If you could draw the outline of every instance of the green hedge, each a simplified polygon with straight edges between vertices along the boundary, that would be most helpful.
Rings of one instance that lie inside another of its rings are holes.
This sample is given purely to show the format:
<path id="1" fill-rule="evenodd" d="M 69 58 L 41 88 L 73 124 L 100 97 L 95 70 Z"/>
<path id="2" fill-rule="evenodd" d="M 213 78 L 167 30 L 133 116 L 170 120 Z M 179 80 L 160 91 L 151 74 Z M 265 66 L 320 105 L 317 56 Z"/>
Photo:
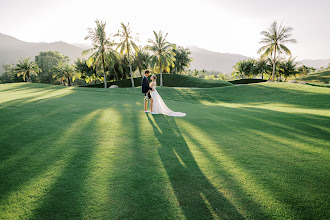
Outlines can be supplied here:
<path id="1" fill-rule="evenodd" d="M 256 83 L 265 82 L 268 80 L 260 79 L 238 79 L 240 80 L 235 80 L 229 81 L 230 83 L 235 84 L 245 84 Z"/>
<path id="2" fill-rule="evenodd" d="M 210 80 L 187 76 L 175 74 L 163 74 L 163 85 L 167 87 L 187 87 L 206 88 L 219 87 L 228 86 L 232 86 L 233 84 L 229 82 L 220 80 Z M 108 82 L 107 87 L 109 87 L 112 85 L 116 85 L 122 88 L 127 87 L 131 87 L 131 80 L 130 78 L 128 79 L 120 80 L 116 81 Z M 138 78 L 134 78 L 134 83 L 136 87 L 141 86 L 142 78 L 143 77 L 136 77 Z M 95 84 L 84 86 L 81 87 L 91 87 L 104 88 L 104 83 L 99 83 L 101 84 Z M 156 73 L 157 79 L 157 85 L 161 84 L 160 83 L 160 75 Z M 150 75 L 149 77 L 149 82 L 150 80 Z"/>

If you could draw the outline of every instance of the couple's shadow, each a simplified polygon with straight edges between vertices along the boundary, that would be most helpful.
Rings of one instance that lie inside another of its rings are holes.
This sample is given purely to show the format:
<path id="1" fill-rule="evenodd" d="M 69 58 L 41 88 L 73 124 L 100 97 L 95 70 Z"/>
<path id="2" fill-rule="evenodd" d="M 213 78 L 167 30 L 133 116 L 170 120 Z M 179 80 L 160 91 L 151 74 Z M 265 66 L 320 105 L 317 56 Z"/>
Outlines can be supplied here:
<path id="1" fill-rule="evenodd" d="M 158 153 L 166 171 L 173 189 L 184 215 L 188 219 L 243 219 L 243 217 L 231 203 L 212 185 L 200 169 L 195 160 L 175 121 L 172 117 L 168 117 L 161 115 L 157 115 L 153 117 L 154 121 L 152 120 L 151 116 L 147 115 L 149 121 L 153 128 L 153 131 L 161 146 L 158 150 Z"/>

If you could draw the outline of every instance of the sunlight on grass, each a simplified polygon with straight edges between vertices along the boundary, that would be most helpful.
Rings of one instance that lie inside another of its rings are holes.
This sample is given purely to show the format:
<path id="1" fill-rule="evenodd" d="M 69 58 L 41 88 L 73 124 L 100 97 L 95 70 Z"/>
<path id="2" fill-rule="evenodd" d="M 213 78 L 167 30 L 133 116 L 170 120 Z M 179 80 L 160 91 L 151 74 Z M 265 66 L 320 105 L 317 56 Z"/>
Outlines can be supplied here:
<path id="1" fill-rule="evenodd" d="M 64 157 L 56 161 L 52 164 L 44 171 L 34 178 L 32 178 L 27 182 L 22 185 L 16 190 L 5 196 L 1 206 L 1 210 L 5 210 L 0 213 L 0 218 L 10 219 L 33 218 L 34 212 L 39 207 L 43 204 L 44 199 L 47 195 L 58 178 L 62 175 L 63 171 L 68 165 L 73 157 L 77 152 L 77 149 L 67 149 Z M 63 144 L 67 143 L 71 136 L 75 135 L 78 129 L 81 129 L 88 121 L 93 119 L 98 112 L 93 112 L 81 120 L 77 121 L 64 133 L 62 137 L 55 142 L 52 146 L 51 151 L 48 156 L 62 150 L 61 148 L 66 147 Z M 1 163 L 0 169 L 3 169 L 9 161 L 12 163 L 18 160 L 16 155 L 5 163 Z"/>
<path id="2" fill-rule="evenodd" d="M 251 103 L 247 104 L 224 103 L 222 102 L 214 103 L 203 101 L 202 104 L 208 106 L 220 106 L 232 108 L 244 108 L 249 111 L 254 111 L 247 108 L 253 108 L 269 110 L 287 113 L 302 113 L 306 114 L 305 113 L 313 115 L 325 116 L 329 117 L 330 115 L 330 110 L 328 109 L 322 109 L 324 110 L 318 109 L 312 109 L 304 108 L 293 105 L 285 104 L 281 103 L 263 104 L 258 103 L 252 104 Z"/>
<path id="3" fill-rule="evenodd" d="M 52 89 L 47 89 L 47 90 L 40 88 L 41 89 L 31 88 L 33 89 L 30 88 L 26 89 L 24 93 L 21 92 L 23 91 L 17 90 L 13 90 L 15 91 L 9 90 L 5 92 L 4 93 L 3 91 L 0 99 L 0 103 L 5 104 L 8 102 L 13 101 L 19 100 L 20 105 L 25 103 L 29 103 L 37 101 L 44 101 L 53 98 L 58 98 L 63 96 L 68 95 L 74 92 L 74 88 Z M 1 108 L 7 107 L 6 106 L 6 105 L 2 105 Z"/>
<path id="4" fill-rule="evenodd" d="M 113 164 L 114 160 L 119 156 L 116 153 L 117 149 L 121 147 L 123 139 L 120 134 L 123 132 L 121 115 L 120 112 L 114 109 L 109 108 L 107 109 L 98 110 L 97 118 L 95 121 L 95 128 L 93 128 L 93 137 L 95 142 L 94 146 L 91 146 L 93 149 L 90 160 L 86 161 L 88 169 L 82 189 L 86 192 L 86 196 L 83 200 L 83 206 L 90 207 L 94 207 L 95 213 L 102 213 L 107 211 L 106 209 L 107 205 L 113 203 L 112 198 L 108 196 L 112 189 L 112 187 L 109 183 L 109 175 L 113 175 L 116 170 Z M 91 216 L 87 209 L 84 209 L 82 215 L 85 218 L 101 218 L 101 216 Z"/>
<path id="5" fill-rule="evenodd" d="M 251 177 L 247 171 L 240 167 L 229 157 L 221 150 L 222 146 L 215 142 L 204 132 L 186 121 L 179 121 L 178 124 L 179 124 L 183 135 L 188 145 L 193 151 L 196 158 L 200 158 L 200 166 L 204 173 L 209 173 L 212 166 L 210 163 L 210 158 L 218 161 L 219 165 L 223 166 L 224 168 L 229 174 L 250 197 L 256 203 L 265 208 L 268 215 L 272 216 L 276 215 L 281 216 L 284 209 L 286 218 L 290 218 L 294 216 L 294 213 L 283 203 L 272 196 L 271 192 L 267 191 L 264 187 L 256 182 L 253 177 Z M 243 212 L 248 212 L 240 205 L 240 201 L 236 199 L 234 195 L 231 195 L 231 192 L 219 186 L 218 187 L 220 192 L 224 194 L 227 199 L 233 204 L 236 204 L 237 208 Z M 216 182 L 218 177 L 209 177 L 209 181 L 214 185 L 218 185 Z M 199 135 L 190 136 L 190 132 Z"/>
<path id="6" fill-rule="evenodd" d="M 254 129 L 247 129 L 249 132 L 257 135 L 266 139 L 269 139 L 274 141 L 280 144 L 277 146 L 284 146 L 292 148 L 293 147 L 306 152 L 320 154 L 318 155 L 325 158 L 325 159 L 330 157 L 330 153 L 328 149 L 320 148 L 316 146 L 315 147 L 316 143 L 311 144 L 307 143 L 312 139 L 309 137 L 304 136 L 306 135 L 298 135 L 292 131 L 288 134 L 292 137 L 289 139 L 284 137 L 280 137 L 276 135 L 271 135 L 271 134 Z M 330 148 L 330 143 L 323 143 L 329 146 Z M 301 141 L 296 141 L 300 139 Z"/>

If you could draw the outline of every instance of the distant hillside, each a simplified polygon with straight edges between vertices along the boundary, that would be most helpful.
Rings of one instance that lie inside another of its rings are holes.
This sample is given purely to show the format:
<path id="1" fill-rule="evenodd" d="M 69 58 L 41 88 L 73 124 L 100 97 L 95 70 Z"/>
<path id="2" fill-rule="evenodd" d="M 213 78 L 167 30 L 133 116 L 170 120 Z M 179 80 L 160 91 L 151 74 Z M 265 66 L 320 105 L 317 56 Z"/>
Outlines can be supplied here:
<path id="1" fill-rule="evenodd" d="M 330 57 L 329 59 L 325 59 L 311 60 L 304 60 L 298 61 L 308 67 L 313 67 L 317 69 L 320 69 L 322 67 L 327 67 L 330 62 Z"/>
<path id="2" fill-rule="evenodd" d="M 63 42 L 43 43 L 31 43 L 22 41 L 10 36 L 0 33 L 0 75 L 4 71 L 1 65 L 12 63 L 16 63 L 18 58 L 31 57 L 34 61 L 34 57 L 39 54 L 40 51 L 50 51 L 48 50 L 58 51 L 63 54 L 70 57 L 71 61 L 83 56 L 82 55 L 82 51 L 91 47 L 89 44 L 74 44 L 74 45 Z M 194 46 L 190 46 L 191 56 L 194 59 L 190 67 L 192 69 L 214 71 L 225 73 L 231 73 L 234 65 L 240 60 L 248 59 L 249 57 L 237 54 L 222 53 L 210 51 Z M 323 60 L 306 60 L 298 61 L 309 67 L 314 67 L 317 69 L 326 66 L 330 63 L 330 59 Z"/>
<path id="3" fill-rule="evenodd" d="M 0 33 L 0 74 L 4 72 L 2 65 L 12 63 L 14 64 L 17 63 L 17 59 L 20 58 L 31 57 L 32 60 L 34 60 L 34 57 L 40 53 L 38 52 L 45 51 L 57 51 L 65 55 L 70 57 L 71 61 L 75 60 L 79 57 L 82 57 L 82 53 L 83 49 L 64 42 L 42 43 L 31 43 L 22 41 L 10 36 Z"/>
<path id="4" fill-rule="evenodd" d="M 191 52 L 191 56 L 194 60 L 191 64 L 190 68 L 200 70 L 204 69 L 210 71 L 218 71 L 224 73 L 231 73 L 234 65 L 240 60 L 249 59 L 249 57 L 237 54 L 222 53 L 209 51 L 204 49 L 199 48 L 195 46 L 187 47 L 189 48 Z"/>

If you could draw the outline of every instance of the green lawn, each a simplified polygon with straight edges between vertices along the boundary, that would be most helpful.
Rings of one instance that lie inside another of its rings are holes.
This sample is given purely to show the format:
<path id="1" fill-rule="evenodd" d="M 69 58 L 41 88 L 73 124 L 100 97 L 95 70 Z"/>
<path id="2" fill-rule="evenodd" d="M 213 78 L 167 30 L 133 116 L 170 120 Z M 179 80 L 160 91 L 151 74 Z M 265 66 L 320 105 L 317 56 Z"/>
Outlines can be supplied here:
<path id="1" fill-rule="evenodd" d="M 183 119 L 143 113 L 143 97 L 139 88 L 107 89 L 75 88 L 38 84 L 17 83 L 15 84 L 0 84 L 0 219 L 287 219 L 330 219 L 330 88 L 284 83 L 265 83 L 205 89 L 163 88 L 157 89 L 171 109 L 188 113 Z"/>
<path id="2" fill-rule="evenodd" d="M 326 70 L 317 72 L 314 73 L 310 73 L 306 75 L 302 75 L 297 77 L 297 80 L 301 81 L 299 80 L 305 81 L 309 83 L 324 84 L 324 83 L 329 84 L 330 84 L 330 70 Z"/>

